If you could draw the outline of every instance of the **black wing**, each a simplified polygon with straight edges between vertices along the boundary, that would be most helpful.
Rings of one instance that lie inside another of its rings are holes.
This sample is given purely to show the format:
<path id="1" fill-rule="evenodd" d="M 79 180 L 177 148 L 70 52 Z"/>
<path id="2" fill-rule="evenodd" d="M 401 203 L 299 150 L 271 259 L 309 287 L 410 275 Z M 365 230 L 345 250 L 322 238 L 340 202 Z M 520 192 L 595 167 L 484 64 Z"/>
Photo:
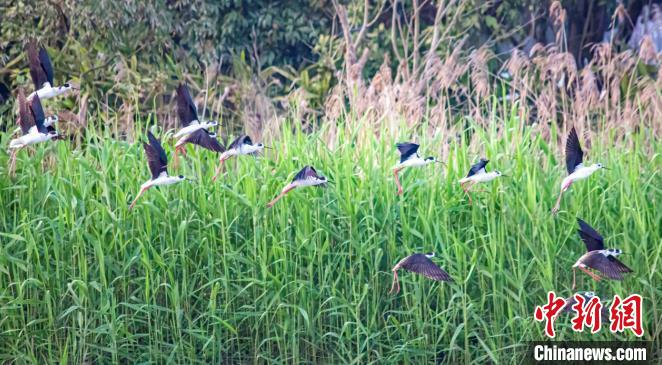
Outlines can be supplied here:
<path id="1" fill-rule="evenodd" d="M 567 313 L 574 312 L 573 307 L 577 302 L 574 295 L 566 299 L 566 303 L 562 310 L 563 313 Z M 601 323 L 609 323 L 609 311 L 608 306 L 604 305 L 601 309 Z M 592 298 L 583 293 L 576 293 L 585 299 L 584 306 Z"/>
<path id="2" fill-rule="evenodd" d="M 19 124 L 21 128 L 22 134 L 27 135 L 31 127 L 35 125 L 34 118 L 30 107 L 27 103 L 24 93 L 21 88 L 18 93 L 19 113 Z"/>
<path id="3" fill-rule="evenodd" d="M 578 233 L 585 244 L 588 252 L 589 251 L 601 250 L 604 249 L 604 240 L 602 236 L 598 232 L 585 222 L 578 218 L 577 220 L 580 228 L 578 231 Z"/>
<path id="4" fill-rule="evenodd" d="M 599 252 L 595 252 L 584 260 L 582 261 L 585 265 L 598 271 L 608 278 L 614 280 L 623 280 L 623 273 L 634 272 L 632 270 L 621 262 L 614 256 L 605 256 Z"/>
<path id="5" fill-rule="evenodd" d="M 562 312 L 566 313 L 571 312 L 573 311 L 572 306 L 574 306 L 577 302 L 573 294 L 571 297 L 565 299 L 566 303 L 562 309 Z M 585 299 L 585 301 L 586 301 L 590 300 L 590 296 L 589 298 L 585 293 L 577 293 L 575 294 L 579 295 Z"/>
<path id="6" fill-rule="evenodd" d="M 42 63 L 40 59 L 40 55 L 41 53 L 35 40 L 30 40 L 26 45 L 26 51 L 28 59 L 30 72 L 31 77 L 36 90 L 41 89 L 46 82 L 50 82 L 47 74 L 42 66 Z"/>
<path id="7" fill-rule="evenodd" d="M 187 126 L 193 121 L 197 121 L 198 117 L 196 107 L 193 101 L 187 86 L 183 83 L 178 86 L 177 91 L 177 110 L 178 116 L 183 127 Z"/>
<path id="8" fill-rule="evenodd" d="M 472 165 L 467 176 L 465 177 L 469 177 L 479 173 L 479 171 L 483 170 L 483 174 L 485 172 L 485 168 L 489 161 L 485 159 L 481 158 L 476 164 Z"/>
<path id="9" fill-rule="evenodd" d="M 42 105 L 39 97 L 35 94 L 31 101 L 30 109 L 31 109 L 32 116 L 34 120 L 34 124 L 38 132 L 43 133 L 48 133 L 48 130 L 44 127 L 44 123 L 45 117 Z"/>
<path id="10" fill-rule="evenodd" d="M 400 162 L 402 163 L 403 162 L 409 159 L 412 155 L 416 154 L 419 147 L 419 145 L 414 143 L 397 143 L 396 146 L 401 156 Z"/>
<path id="11" fill-rule="evenodd" d="M 420 274 L 433 280 L 440 281 L 453 281 L 449 274 L 442 269 L 426 256 L 422 254 L 414 254 L 402 263 L 401 267 L 409 271 Z"/>
<path id="12" fill-rule="evenodd" d="M 41 66 L 44 71 L 46 75 L 46 77 L 49 83 L 53 86 L 53 68 L 49 57 L 47 52 L 45 48 L 41 47 L 39 53 L 39 58 L 41 65 Z"/>
<path id="13" fill-rule="evenodd" d="M 200 129 L 190 134 L 187 138 L 186 142 L 198 145 L 209 150 L 220 153 L 224 151 L 223 147 L 217 139 L 212 137 L 207 130 Z"/>
<path id="14" fill-rule="evenodd" d="M 580 165 L 583 161 L 583 154 L 576 130 L 574 126 L 573 126 L 567 139 L 566 144 L 565 150 L 566 156 L 566 166 L 568 174 L 572 174 L 578 165 Z"/>
<path id="15" fill-rule="evenodd" d="M 319 179 L 319 176 L 313 166 L 306 166 L 296 174 L 293 180 L 293 182 L 299 180 L 304 180 L 310 178 L 314 178 Z"/>
<path id="16" fill-rule="evenodd" d="M 167 156 L 163 148 L 158 140 L 154 136 L 151 132 L 148 131 L 148 137 L 149 143 L 143 143 L 143 146 L 148 159 L 149 168 L 152 174 L 152 179 L 158 178 L 161 173 L 166 172 L 167 174 Z"/>
<path id="17" fill-rule="evenodd" d="M 231 143 L 228 149 L 239 149 L 241 145 L 247 144 L 252 145 L 252 141 L 250 137 L 246 135 L 241 135 Z"/>

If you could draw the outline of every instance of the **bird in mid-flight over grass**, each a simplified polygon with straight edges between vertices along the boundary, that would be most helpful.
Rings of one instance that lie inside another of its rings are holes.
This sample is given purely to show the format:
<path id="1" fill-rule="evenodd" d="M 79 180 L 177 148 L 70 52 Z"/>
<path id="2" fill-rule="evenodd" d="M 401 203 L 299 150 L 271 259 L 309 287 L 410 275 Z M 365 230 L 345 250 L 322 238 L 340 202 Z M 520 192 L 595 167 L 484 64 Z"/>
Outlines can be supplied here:
<path id="1" fill-rule="evenodd" d="M 18 96 L 19 112 L 19 116 L 18 121 L 22 135 L 11 140 L 9 146 L 11 152 L 9 160 L 9 172 L 12 176 L 15 168 L 16 156 L 18 151 L 28 146 L 52 140 L 61 139 L 61 137 L 52 125 L 45 126 L 44 122 L 45 120 L 44 113 L 39 96 L 36 95 L 30 100 L 29 105 L 24 95 L 23 91 L 19 90 Z"/>
<path id="2" fill-rule="evenodd" d="M 227 149 L 219 156 L 219 164 L 211 181 L 215 181 L 218 177 L 223 168 L 225 161 L 234 156 L 247 155 L 254 155 L 258 153 L 266 147 L 261 143 L 254 144 L 249 136 L 245 135 L 241 135 L 231 143 Z"/>
<path id="3" fill-rule="evenodd" d="M 419 274 L 436 281 L 441 281 L 452 282 L 453 280 L 451 276 L 437 265 L 430 259 L 436 255 L 433 253 L 422 254 L 420 253 L 415 253 L 401 260 L 392 268 L 393 276 L 393 280 L 390 293 L 397 293 L 400 291 L 400 287 L 397 270 L 402 269 Z"/>
<path id="4" fill-rule="evenodd" d="M 613 280 L 624 280 L 623 274 L 633 272 L 632 270 L 616 258 L 624 252 L 622 250 L 613 248 L 605 249 L 603 237 L 593 228 L 581 219 L 578 219 L 579 228 L 578 233 L 586 246 L 587 252 L 579 258 L 573 266 L 573 291 L 576 286 L 576 270 L 577 268 L 583 271 L 596 281 L 600 281 L 604 277 Z M 590 269 L 596 270 L 601 273 L 603 277 L 589 270 Z"/>
<path id="5" fill-rule="evenodd" d="M 564 192 L 576 181 L 588 178 L 591 175 L 597 170 L 605 168 L 601 163 L 596 163 L 589 166 L 583 166 L 583 153 L 575 127 L 573 126 L 566 141 L 565 153 L 566 155 L 566 166 L 568 173 L 568 177 L 564 178 L 561 184 L 561 190 L 555 205 L 552 210 L 552 213 L 555 214 L 559 211 L 561 199 Z"/>
<path id="6" fill-rule="evenodd" d="M 400 195 L 403 193 L 403 188 L 399 180 L 398 174 L 402 169 L 410 167 L 419 167 L 434 163 L 442 163 L 433 157 L 421 158 L 418 154 L 419 145 L 414 143 L 406 143 L 398 143 L 396 146 L 400 155 L 400 161 L 394 168 L 394 174 L 397 187 L 397 194 Z"/>
<path id="7" fill-rule="evenodd" d="M 470 170 L 465 178 L 458 180 L 462 187 L 469 200 L 469 204 L 471 204 L 471 196 L 469 195 L 469 191 L 472 186 L 478 183 L 489 182 L 500 176 L 505 176 L 500 171 L 486 172 L 486 165 L 488 164 L 489 160 L 481 158 L 478 162 L 471 166 Z"/>
<path id="8" fill-rule="evenodd" d="M 309 186 L 325 186 L 329 182 L 327 178 L 319 175 L 315 169 L 311 166 L 306 166 L 297 173 L 291 183 L 290 183 L 284 187 L 279 195 L 266 205 L 267 207 L 271 207 L 279 200 L 283 197 L 289 192 L 294 189 Z"/>
<path id="9" fill-rule="evenodd" d="M 29 95 L 27 99 L 32 99 L 35 95 L 42 99 L 48 99 L 63 94 L 72 89 L 72 85 L 67 83 L 57 87 L 54 86 L 53 69 L 49 56 L 45 48 L 38 46 L 36 40 L 31 40 L 26 45 L 26 50 L 29 63 L 30 73 L 36 91 Z"/>
<path id="10" fill-rule="evenodd" d="M 167 155 L 159 140 L 157 140 L 151 132 L 148 132 L 148 143 L 143 143 L 144 150 L 148 160 L 148 165 L 152 176 L 150 180 L 141 185 L 141 189 L 129 207 L 129 211 L 133 208 L 137 201 L 144 192 L 154 186 L 171 185 L 185 180 L 185 176 L 170 176 L 167 171 Z"/>
<path id="11" fill-rule="evenodd" d="M 186 144 L 191 144 L 198 145 L 206 149 L 219 153 L 223 153 L 223 147 L 216 138 L 216 134 L 210 132 L 204 128 L 200 128 L 190 133 L 186 134 L 177 141 L 175 145 L 174 158 L 174 165 L 177 166 L 178 157 L 178 153 L 186 154 Z M 192 99 L 187 86 L 182 83 L 177 87 L 177 112 L 179 120 L 183 129 L 190 126 L 198 121 L 197 109 Z"/>
<path id="12" fill-rule="evenodd" d="M 181 125 L 181 128 L 174 134 L 174 138 L 181 138 L 201 129 L 205 129 L 205 130 L 218 125 L 218 121 L 202 122 L 198 117 L 197 110 L 190 94 L 187 86 L 182 83 L 177 87 L 177 110 Z"/>
<path id="13" fill-rule="evenodd" d="M 578 292 L 572 296 L 565 299 L 566 304 L 562 307 L 561 311 L 564 313 L 569 313 L 574 312 L 573 308 L 577 303 L 577 299 L 575 298 L 576 294 L 584 299 L 584 307 L 586 306 L 588 301 L 590 301 L 593 297 L 597 297 L 595 293 L 590 291 L 583 292 Z M 609 310 L 607 306 L 603 305 L 600 312 L 601 318 L 601 323 L 609 323 Z"/>

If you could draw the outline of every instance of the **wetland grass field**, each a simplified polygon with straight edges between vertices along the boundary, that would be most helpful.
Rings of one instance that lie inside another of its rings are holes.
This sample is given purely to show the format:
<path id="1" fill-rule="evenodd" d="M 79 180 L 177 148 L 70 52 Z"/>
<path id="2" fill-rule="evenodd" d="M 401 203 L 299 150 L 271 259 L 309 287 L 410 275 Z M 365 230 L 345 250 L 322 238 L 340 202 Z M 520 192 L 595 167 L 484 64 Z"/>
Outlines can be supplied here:
<path id="1" fill-rule="evenodd" d="M 335 364 L 518 363 L 528 341 L 544 339 L 543 325 L 532 319 L 535 306 L 544 304 L 548 290 L 568 298 L 572 293 L 572 266 L 585 249 L 576 232 L 579 216 L 605 236 L 606 246 L 624 249 L 622 261 L 635 270 L 622 282 L 594 280 L 578 272 L 578 290 L 590 290 L 607 299 L 636 293 L 644 296 L 644 339 L 660 347 L 661 250 L 662 145 L 645 127 L 620 139 L 608 131 L 592 134 L 586 160 L 610 167 L 572 186 L 565 195 L 557 217 L 550 213 L 566 170 L 560 142 L 566 132 L 552 127 L 550 139 L 543 138 L 534 126 L 523 126 L 513 118 L 499 118 L 487 129 L 469 123 L 461 135 L 419 136 L 415 130 L 401 129 L 402 135 L 377 139 L 362 133 L 360 119 L 354 133 L 338 132 L 334 144 L 326 143 L 324 130 L 306 134 L 296 129 L 264 142 L 272 148 L 258 158 L 246 157 L 230 160 L 219 182 L 211 183 L 217 155 L 193 147 L 172 171 L 198 180 L 149 190 L 131 212 L 126 208 L 149 175 L 141 143 L 111 138 L 111 128 L 103 132 L 88 131 L 77 144 L 64 141 L 20 152 L 14 179 L 7 175 L 8 154 L 0 152 L 0 349 L 0 362 L 13 364 L 190 363 L 330 363 Z M 389 296 L 393 265 L 412 252 L 436 252 L 435 262 L 451 274 L 455 282 L 441 284 L 411 273 L 401 272 L 401 293 Z M 421 143 L 421 155 L 438 157 L 447 163 L 403 172 L 404 195 L 397 196 L 391 167 L 399 160 L 394 143 L 411 139 Z M 509 175 L 482 186 L 470 206 L 457 181 L 480 156 L 490 159 L 488 168 Z M 303 165 L 312 165 L 332 182 L 328 188 L 297 189 L 269 210 L 265 206 Z M 605 327 L 598 335 L 572 332 L 569 315 L 561 315 L 557 322 L 557 339 L 636 339 L 631 333 L 614 335 Z M 160 128 L 152 128 L 172 159 L 172 143 Z M 144 141 L 147 126 L 138 122 L 136 136 Z M 0 145 L 7 146 L 9 134 L 3 133 Z"/>

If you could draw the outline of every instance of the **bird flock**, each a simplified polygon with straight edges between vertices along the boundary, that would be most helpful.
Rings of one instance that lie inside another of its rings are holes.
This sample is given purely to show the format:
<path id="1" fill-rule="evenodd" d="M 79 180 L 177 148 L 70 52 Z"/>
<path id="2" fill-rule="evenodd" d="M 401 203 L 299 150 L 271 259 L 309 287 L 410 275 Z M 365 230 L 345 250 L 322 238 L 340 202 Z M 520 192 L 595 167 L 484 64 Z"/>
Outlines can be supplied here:
<path id="1" fill-rule="evenodd" d="M 18 119 L 21 135 L 11 140 L 9 144 L 10 155 L 9 172 L 14 173 L 17 152 L 26 147 L 45 142 L 64 139 L 56 130 L 57 116 L 45 116 L 41 100 L 56 97 L 74 88 L 68 83 L 54 87 L 52 64 L 44 47 L 39 48 L 35 40 L 26 44 L 26 51 L 35 91 L 26 97 L 20 88 L 17 93 L 18 107 Z M 216 180 L 223 169 L 224 164 L 229 158 L 250 155 L 256 155 L 266 148 L 262 143 L 254 143 L 248 135 L 241 135 L 225 148 L 210 129 L 218 125 L 217 121 L 205 121 L 199 118 L 195 104 L 186 85 L 181 83 L 176 90 L 177 111 L 180 127 L 174 135 L 177 140 L 174 146 L 174 163 L 176 169 L 178 154 L 186 154 L 186 144 L 192 144 L 219 154 L 218 165 L 212 180 Z M 620 249 L 605 248 L 603 237 L 587 223 L 578 218 L 579 228 L 578 232 L 588 251 L 573 264 L 573 292 L 576 287 L 576 270 L 580 269 L 596 281 L 604 279 L 623 280 L 625 274 L 633 271 L 616 258 L 623 253 Z M 151 175 L 150 179 L 141 185 L 140 190 L 127 209 L 133 209 L 140 197 L 152 187 L 170 185 L 187 180 L 184 176 L 173 176 L 168 173 L 168 158 L 161 142 L 149 131 L 143 146 Z M 568 176 L 563 179 L 557 201 L 552 210 L 553 215 L 558 212 L 563 194 L 574 182 L 585 179 L 597 171 L 607 168 L 600 163 L 584 166 L 584 156 L 576 130 L 572 127 L 567 137 L 565 149 L 565 157 Z M 453 282 L 452 276 L 432 261 L 434 253 L 415 253 L 400 260 L 392 269 L 393 277 L 391 293 L 399 293 L 398 270 L 402 269 L 419 274 L 436 281 Z M 403 188 L 398 175 L 402 170 L 442 162 L 433 157 L 421 158 L 418 153 L 419 144 L 407 142 L 395 145 L 401 158 L 393 170 L 398 195 L 403 194 Z M 321 175 L 311 166 L 304 166 L 266 207 L 272 207 L 289 192 L 295 189 L 312 186 L 325 187 L 329 182 L 327 178 Z M 498 171 L 487 172 L 486 167 L 490 160 L 482 158 L 471 166 L 467 175 L 458 181 L 471 204 L 470 189 L 477 184 L 489 182 L 504 175 Z M 595 296 L 593 292 L 583 292 L 584 297 Z"/>

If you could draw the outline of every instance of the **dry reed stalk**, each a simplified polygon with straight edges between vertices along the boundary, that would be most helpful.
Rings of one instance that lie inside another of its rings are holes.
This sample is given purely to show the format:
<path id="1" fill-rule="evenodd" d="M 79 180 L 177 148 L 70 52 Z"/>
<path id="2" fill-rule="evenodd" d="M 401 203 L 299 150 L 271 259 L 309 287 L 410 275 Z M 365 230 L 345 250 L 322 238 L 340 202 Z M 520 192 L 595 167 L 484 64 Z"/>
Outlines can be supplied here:
<path id="1" fill-rule="evenodd" d="M 565 9 L 561 5 L 560 1 L 556 0 L 550 6 L 549 11 L 550 17 L 553 21 L 555 32 L 555 40 L 556 44 L 560 49 L 566 45 L 565 32 L 565 22 L 567 18 L 567 14 Z M 567 46 L 564 48 L 567 49 Z"/>

